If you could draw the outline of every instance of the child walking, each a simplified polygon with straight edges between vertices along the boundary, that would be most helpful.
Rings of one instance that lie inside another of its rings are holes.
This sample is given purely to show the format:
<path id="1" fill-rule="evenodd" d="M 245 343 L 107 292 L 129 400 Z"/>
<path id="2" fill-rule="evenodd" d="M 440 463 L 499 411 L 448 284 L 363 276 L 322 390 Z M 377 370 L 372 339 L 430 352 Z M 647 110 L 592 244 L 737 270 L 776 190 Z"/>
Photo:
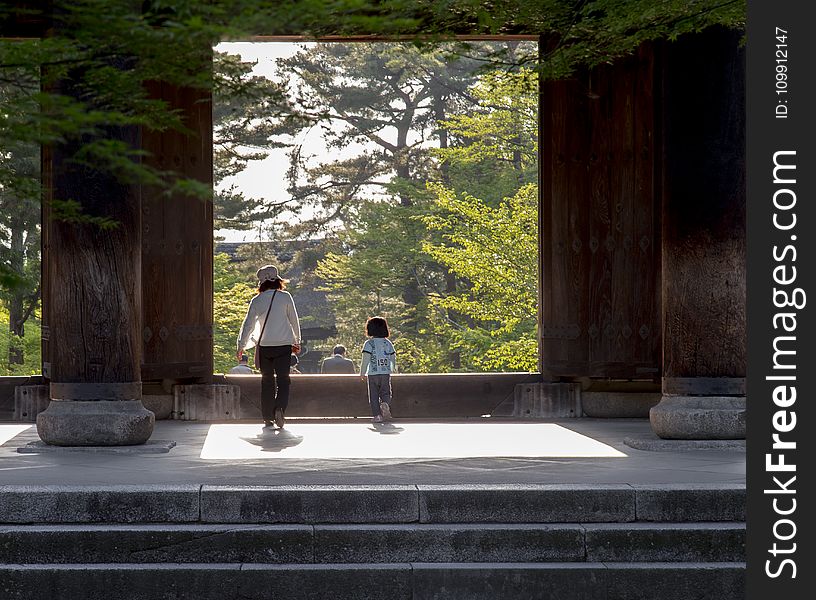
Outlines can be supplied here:
<path id="1" fill-rule="evenodd" d="M 369 337 L 362 349 L 362 356 L 360 373 L 361 379 L 368 378 L 368 396 L 374 422 L 378 423 L 392 418 L 390 407 L 392 394 L 390 376 L 396 372 L 396 354 L 392 343 L 387 339 L 390 334 L 386 319 L 378 316 L 369 318 L 366 323 L 366 333 Z"/>

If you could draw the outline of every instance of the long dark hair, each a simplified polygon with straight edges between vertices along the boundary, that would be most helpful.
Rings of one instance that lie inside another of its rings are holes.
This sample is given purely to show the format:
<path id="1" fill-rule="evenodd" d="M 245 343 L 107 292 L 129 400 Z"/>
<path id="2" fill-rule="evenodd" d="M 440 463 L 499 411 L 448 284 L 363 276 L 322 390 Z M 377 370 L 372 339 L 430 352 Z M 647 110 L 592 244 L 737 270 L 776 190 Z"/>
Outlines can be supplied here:
<path id="1" fill-rule="evenodd" d="M 258 290 L 259 293 L 269 290 L 286 290 L 286 282 L 282 279 L 278 278 L 273 280 L 265 280 L 260 283 Z"/>
<path id="2" fill-rule="evenodd" d="M 371 337 L 383 338 L 387 338 L 390 334 L 387 322 L 384 317 L 375 316 L 368 319 L 365 326 L 366 334 Z"/>

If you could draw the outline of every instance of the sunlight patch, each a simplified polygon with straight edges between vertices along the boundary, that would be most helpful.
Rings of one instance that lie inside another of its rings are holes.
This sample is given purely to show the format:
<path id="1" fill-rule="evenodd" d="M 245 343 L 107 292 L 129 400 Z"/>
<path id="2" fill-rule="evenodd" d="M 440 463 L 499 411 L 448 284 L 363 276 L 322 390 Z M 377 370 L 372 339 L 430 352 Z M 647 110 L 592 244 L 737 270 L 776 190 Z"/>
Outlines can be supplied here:
<path id="1" fill-rule="evenodd" d="M 21 433 L 33 427 L 33 425 L 18 425 L 0 424 L 0 444 L 1 446 Z"/>
<path id="2" fill-rule="evenodd" d="M 549 423 L 401 423 L 397 421 L 380 425 L 370 423 L 318 424 L 294 423 L 281 430 L 264 429 L 260 424 L 215 424 L 210 426 L 200 457 L 206 459 L 314 458 L 457 458 L 500 457 L 575 458 L 607 458 L 628 456 L 612 447 L 560 425 Z"/>

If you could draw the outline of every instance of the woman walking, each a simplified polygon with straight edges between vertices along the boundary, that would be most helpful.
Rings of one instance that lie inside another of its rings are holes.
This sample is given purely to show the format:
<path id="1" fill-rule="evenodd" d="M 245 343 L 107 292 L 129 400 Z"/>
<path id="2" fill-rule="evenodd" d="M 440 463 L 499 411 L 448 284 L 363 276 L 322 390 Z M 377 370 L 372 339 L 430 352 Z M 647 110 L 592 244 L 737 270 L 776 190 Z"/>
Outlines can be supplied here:
<path id="1" fill-rule="evenodd" d="M 255 365 L 262 373 L 261 394 L 261 409 L 265 426 L 269 427 L 274 423 L 280 428 L 284 428 L 284 417 L 289 398 L 291 354 L 300 352 L 300 326 L 294 302 L 290 293 L 285 291 L 286 281 L 279 276 L 277 267 L 268 264 L 257 271 L 258 293 L 251 301 L 237 340 L 237 356 L 239 360 L 244 349 L 256 346 Z"/>

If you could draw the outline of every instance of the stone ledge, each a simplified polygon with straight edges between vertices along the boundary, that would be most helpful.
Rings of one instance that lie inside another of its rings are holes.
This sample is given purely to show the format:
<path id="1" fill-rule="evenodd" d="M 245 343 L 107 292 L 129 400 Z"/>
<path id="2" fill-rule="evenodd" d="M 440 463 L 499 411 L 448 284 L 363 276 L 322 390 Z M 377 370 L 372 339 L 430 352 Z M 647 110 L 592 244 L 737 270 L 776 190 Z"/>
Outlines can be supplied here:
<path id="1" fill-rule="evenodd" d="M 0 563 L 55 564 L 86 563 L 90 564 L 113 563 L 121 564 L 146 563 L 313 563 L 313 527 L 308 525 L 248 525 L 182 524 L 126 525 L 94 524 L 76 525 L 49 525 L 0 525 L 0 534 L 4 542 L 0 545 Z"/>
<path id="2" fill-rule="evenodd" d="M 746 592 L 746 566 L 744 562 L 710 563 L 604 563 L 606 569 L 608 583 L 606 600 L 686 600 L 692 598 L 707 598 L 719 600 L 744 600 Z M 701 589 L 706 592 L 701 595 Z"/>
<path id="3" fill-rule="evenodd" d="M 142 394 L 142 405 L 148 410 L 154 413 L 156 420 L 166 420 L 172 418 L 174 403 L 174 397 L 170 394 Z"/>
<path id="4" fill-rule="evenodd" d="M 746 523 L 718 523 L 632 523 L 623 525 L 617 524 L 592 524 L 582 525 L 585 531 L 586 557 L 587 562 L 718 562 L 745 561 Z"/>
<path id="5" fill-rule="evenodd" d="M 637 521 L 671 522 L 714 521 L 746 521 L 746 488 L 744 484 L 688 485 L 681 486 L 666 484 L 664 485 L 634 485 L 635 493 Z"/>
<path id="6" fill-rule="evenodd" d="M 41 441 L 34 441 L 17 448 L 17 452 L 23 454 L 60 453 L 94 453 L 128 455 L 155 454 L 167 453 L 177 445 L 175 441 L 148 440 L 145 444 L 125 446 L 54 446 Z"/>
<path id="7" fill-rule="evenodd" d="M 544 484 L 540 485 L 448 486 L 417 486 L 419 491 L 420 521 L 424 523 L 524 522 L 530 523 L 597 522 L 626 522 L 635 520 L 634 490 L 629 485 L 593 485 Z"/>
<path id="8" fill-rule="evenodd" d="M 702 450 L 723 450 L 746 451 L 746 440 L 696 440 L 664 439 L 656 437 L 638 438 L 627 437 L 623 439 L 625 445 L 638 450 L 664 452 L 680 452 Z"/>
<path id="9" fill-rule="evenodd" d="M 4 600 L 41 600 L 45 598 L 65 598 L 91 600 L 139 600 L 164 598 L 178 600 L 311 600 L 317 598 L 383 600 L 412 600 L 411 564 L 361 565 L 308 565 L 294 564 L 276 565 L 237 563 L 223 564 L 170 564 L 131 564 L 16 565 L 0 565 L 0 579 L 3 583 Z"/>
<path id="10" fill-rule="evenodd" d="M 522 485 L 375 486 L 298 485 L 282 486 L 202 486 L 198 485 L 94 486 L 0 486 L 0 523 L 78 523 L 101 522 L 119 523 L 160 522 L 348 524 L 359 523 L 581 523 L 650 521 L 661 522 L 718 521 L 745 521 L 745 484 L 587 485 Z"/>
<path id="11" fill-rule="evenodd" d="M 416 598 L 437 598 L 440 590 L 449 590 L 444 598 L 469 599 L 519 598 L 556 598 L 563 600 L 685 600 L 701 597 L 700 590 L 712 591 L 703 597 L 719 600 L 745 600 L 745 563 L 639 563 L 621 564 L 596 562 L 579 564 L 535 563 L 499 564 L 481 563 L 441 565 L 413 563 L 413 592 Z"/>
<path id="12" fill-rule="evenodd" d="M 0 564 L 141 563 L 301 563 L 334 564 L 413 562 L 443 563 L 454 562 L 565 562 L 716 562 L 745 560 L 745 523 L 513 524 L 407 524 L 305 525 L 283 524 L 265 525 L 195 524 L 88 524 L 0 525 Z"/>
<path id="13" fill-rule="evenodd" d="M 135 486 L 0 486 L 0 523 L 134 523 L 167 522 L 176 523 L 199 521 L 199 485 Z"/>
<path id="14" fill-rule="evenodd" d="M 583 391 L 582 396 L 583 413 L 588 417 L 601 418 L 648 418 L 650 409 L 660 402 L 662 395 L 658 392 L 603 392 Z"/>
<path id="15" fill-rule="evenodd" d="M 393 523 L 417 522 L 419 513 L 416 486 L 407 485 L 379 486 L 279 486 L 274 487 L 238 486 L 204 486 L 201 490 L 201 522 L 236 523 Z"/>
<path id="16" fill-rule="evenodd" d="M 314 537 L 315 563 L 352 562 L 498 562 L 580 562 L 585 560 L 584 536 L 582 526 L 575 524 L 553 525 L 527 524 L 470 524 L 332 525 L 315 526 Z"/>
<path id="17" fill-rule="evenodd" d="M 700 596 L 700 590 L 706 590 L 706 597 L 721 600 L 743 600 L 745 593 L 745 563 L 590 563 L 576 564 L 554 563 L 414 563 L 300 565 L 234 564 L 59 565 L 1 565 L 0 570 L 5 600 L 39 600 L 52 597 L 130 600 L 149 598 L 173 598 L 177 600 L 248 600 L 278 598 L 301 600 L 327 597 L 328 589 L 332 598 L 365 598 L 369 600 L 409 600 L 413 598 L 439 598 L 476 600 L 502 598 L 557 598 L 561 600 L 683 600 Z"/>

